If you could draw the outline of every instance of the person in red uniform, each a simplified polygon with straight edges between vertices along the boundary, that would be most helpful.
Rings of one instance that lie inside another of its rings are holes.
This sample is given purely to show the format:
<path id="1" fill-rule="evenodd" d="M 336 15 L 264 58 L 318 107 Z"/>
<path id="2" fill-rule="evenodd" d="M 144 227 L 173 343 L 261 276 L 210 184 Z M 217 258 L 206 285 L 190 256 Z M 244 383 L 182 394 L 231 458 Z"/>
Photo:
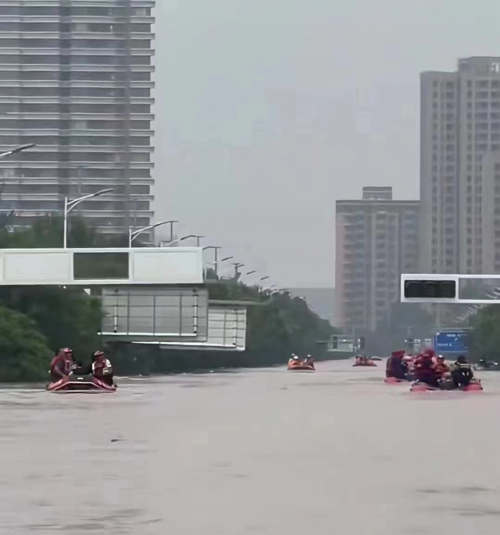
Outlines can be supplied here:
<path id="1" fill-rule="evenodd" d="M 419 381 L 435 387 L 439 387 L 439 380 L 440 376 L 437 371 L 437 367 L 435 359 L 435 354 L 433 350 L 427 349 L 415 359 L 414 373 L 417 380 Z"/>
<path id="2" fill-rule="evenodd" d="M 403 380 L 406 379 L 407 368 L 407 364 L 404 360 L 405 354 L 405 350 L 399 350 L 393 352 L 387 361 L 386 366 L 386 377 L 390 378 L 391 377 Z"/>
<path id="3" fill-rule="evenodd" d="M 53 359 L 50 366 L 50 378 L 52 382 L 56 382 L 62 379 L 67 378 L 71 371 L 73 363 L 73 351 L 68 348 L 63 348 L 65 349 L 60 349 L 56 355 Z"/>
<path id="4" fill-rule="evenodd" d="M 436 371 L 437 375 L 441 378 L 448 376 L 450 373 L 450 369 L 448 365 L 447 365 L 445 361 L 444 356 L 440 355 L 437 355 L 435 360 L 436 366 Z"/>

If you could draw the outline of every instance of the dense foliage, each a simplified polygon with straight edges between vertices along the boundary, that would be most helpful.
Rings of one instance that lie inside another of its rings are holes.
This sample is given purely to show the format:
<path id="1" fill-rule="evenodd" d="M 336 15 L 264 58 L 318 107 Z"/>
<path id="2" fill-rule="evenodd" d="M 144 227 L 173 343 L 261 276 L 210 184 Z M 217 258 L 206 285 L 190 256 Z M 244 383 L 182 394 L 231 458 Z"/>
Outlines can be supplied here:
<path id="1" fill-rule="evenodd" d="M 36 381 L 46 376 L 52 353 L 48 347 L 45 338 L 39 331 L 34 321 L 23 314 L 0 306 L 0 378 L 4 381 Z"/>
<path id="2" fill-rule="evenodd" d="M 256 288 L 232 281 L 220 281 L 210 285 L 209 290 L 211 299 L 251 300 L 254 304 L 248 306 L 247 357 L 251 357 L 255 365 L 274 364 L 283 362 L 292 352 L 301 355 L 311 354 L 321 359 L 321 354 L 327 347 L 320 343 L 326 341 L 336 332 L 327 320 L 322 319 L 310 309 L 304 299 L 297 297 L 293 297 L 287 292 L 277 292 L 271 295 Z"/>
<path id="3" fill-rule="evenodd" d="M 472 332 L 468 340 L 469 352 L 472 358 L 476 360 L 482 358 L 498 361 L 500 360 L 500 307 L 497 305 L 489 305 L 479 310 L 474 320 Z"/>
<path id="4" fill-rule="evenodd" d="M 115 344 L 107 348 L 118 373 L 128 375 L 187 371 L 204 368 L 271 365 L 285 362 L 292 352 L 303 355 L 311 354 L 318 358 L 326 357 L 324 342 L 335 332 L 331 325 L 311 311 L 303 299 L 294 298 L 287 293 L 271 294 L 235 281 L 218 280 L 212 272 L 209 290 L 211 299 L 251 302 L 248 311 L 247 351 L 241 353 L 161 350 L 157 347 L 126 344 Z M 79 288 L 43 287 L 2 287 L 0 291 L 0 381 L 35 380 L 46 380 L 48 360 L 52 352 L 59 347 L 72 347 L 80 360 L 87 361 L 100 342 L 98 335 L 101 319 L 100 303 Z M 0 230 L 0 248 L 22 248 L 59 247 L 62 243 L 62 221 L 58 218 L 45 218 L 38 221 L 30 228 L 13 232 L 5 225 Z M 127 246 L 127 236 L 110 237 L 102 236 L 78 218 L 72 218 L 68 238 L 68 247 L 112 247 Z M 108 265 L 107 269 L 112 270 L 120 266 Z"/>

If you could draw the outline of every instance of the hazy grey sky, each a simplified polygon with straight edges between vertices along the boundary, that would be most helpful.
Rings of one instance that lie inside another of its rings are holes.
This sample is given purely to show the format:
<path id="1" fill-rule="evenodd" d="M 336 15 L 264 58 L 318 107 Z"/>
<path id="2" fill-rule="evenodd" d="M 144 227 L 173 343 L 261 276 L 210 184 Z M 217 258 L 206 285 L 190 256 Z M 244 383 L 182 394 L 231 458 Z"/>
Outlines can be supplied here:
<path id="1" fill-rule="evenodd" d="M 225 251 L 282 286 L 334 286 L 334 231 L 336 199 L 359 198 L 363 185 L 391 185 L 399 198 L 418 198 L 419 73 L 424 70 L 454 70 L 457 58 L 475 55 L 500 55 L 500 2 L 496 0 L 418 0 L 414 2 L 398 0 L 236 0 L 157 0 L 156 49 L 156 217 L 182 220 L 181 233 L 207 235 L 206 245 L 222 245 Z"/>

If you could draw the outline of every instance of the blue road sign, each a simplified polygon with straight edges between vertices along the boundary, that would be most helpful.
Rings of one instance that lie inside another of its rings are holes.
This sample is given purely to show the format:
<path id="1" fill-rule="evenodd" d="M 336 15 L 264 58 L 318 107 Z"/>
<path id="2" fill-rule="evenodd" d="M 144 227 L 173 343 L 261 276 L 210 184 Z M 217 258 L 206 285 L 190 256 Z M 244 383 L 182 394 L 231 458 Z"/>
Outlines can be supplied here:
<path id="1" fill-rule="evenodd" d="M 467 347 L 466 343 L 467 333 L 463 331 L 450 331 L 448 332 L 437 332 L 434 338 L 434 349 L 438 354 L 453 353 L 467 353 Z"/>

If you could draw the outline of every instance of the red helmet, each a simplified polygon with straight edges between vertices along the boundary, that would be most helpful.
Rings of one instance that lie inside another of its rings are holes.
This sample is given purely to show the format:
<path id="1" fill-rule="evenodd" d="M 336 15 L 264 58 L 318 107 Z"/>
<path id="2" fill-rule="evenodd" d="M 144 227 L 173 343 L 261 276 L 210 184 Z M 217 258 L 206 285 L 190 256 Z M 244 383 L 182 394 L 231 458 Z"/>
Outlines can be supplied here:
<path id="1" fill-rule="evenodd" d="M 104 354 L 105 353 L 101 350 L 96 350 L 98 351 L 95 351 L 93 355 L 94 357 L 103 356 Z"/>

